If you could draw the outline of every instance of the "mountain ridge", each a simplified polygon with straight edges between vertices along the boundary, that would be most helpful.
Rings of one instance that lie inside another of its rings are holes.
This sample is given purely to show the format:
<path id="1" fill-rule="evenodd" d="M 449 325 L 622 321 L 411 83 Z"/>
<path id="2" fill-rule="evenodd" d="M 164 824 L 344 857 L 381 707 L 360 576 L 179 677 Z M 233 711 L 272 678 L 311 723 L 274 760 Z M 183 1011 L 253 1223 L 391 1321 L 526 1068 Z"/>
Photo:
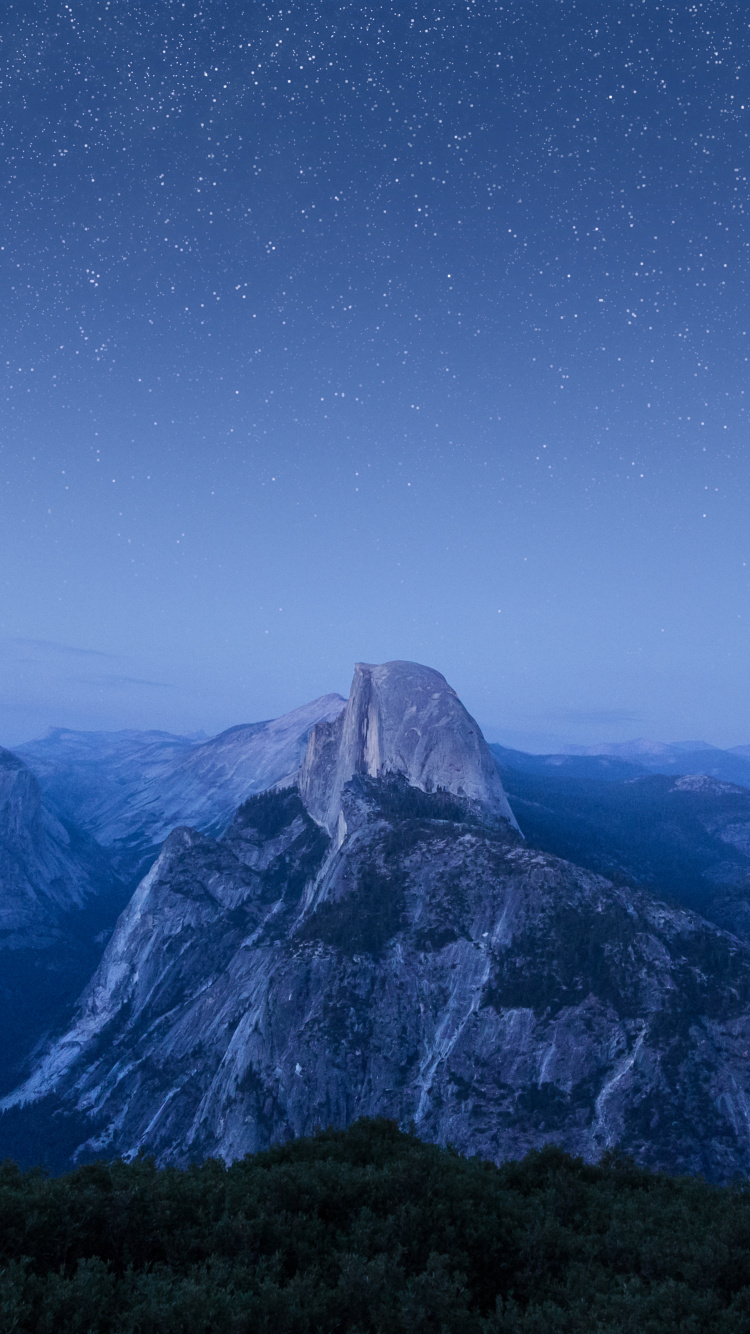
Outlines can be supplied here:
<path id="1" fill-rule="evenodd" d="M 119 871 L 138 879 L 148 868 L 171 829 L 185 823 L 217 833 L 229 823 L 236 808 L 250 794 L 291 777 L 299 767 L 313 724 L 336 716 L 346 703 L 341 696 L 330 693 L 273 720 L 234 726 L 205 741 L 160 732 L 76 733 L 57 728 L 45 738 L 18 748 L 17 753 L 34 769 L 49 801 L 60 813 L 76 822 L 108 849 Z"/>
<path id="2" fill-rule="evenodd" d="M 499 776 L 490 783 L 486 802 L 465 778 L 482 778 L 486 743 L 444 678 L 415 664 L 383 664 L 387 699 L 377 698 L 374 727 L 366 672 L 355 677 L 346 714 L 311 731 L 301 772 L 314 819 L 297 785 L 249 797 L 219 839 L 183 826 L 173 831 L 128 905 L 69 1026 L 3 1103 L 0 1136 L 31 1126 L 52 1137 L 67 1126 L 67 1161 L 146 1150 L 163 1162 L 185 1163 L 212 1155 L 232 1158 L 326 1124 L 344 1125 L 359 1115 L 388 1115 L 433 1140 L 501 1160 L 552 1140 L 588 1159 L 617 1144 L 645 1164 L 722 1179 L 750 1171 L 750 1065 L 750 945 L 695 913 L 526 845 L 514 824 L 498 811 Z M 438 703 L 450 710 L 446 749 L 420 749 L 436 676 Z M 418 723 L 402 746 L 404 718 Z M 441 754 L 461 761 L 441 770 Z"/>
<path id="3" fill-rule="evenodd" d="M 710 747 L 697 751 L 684 749 L 687 744 L 674 746 L 655 742 L 649 749 L 631 750 L 630 743 L 602 748 L 581 746 L 558 752 L 536 753 L 520 751 L 490 742 L 490 750 L 502 766 L 540 774 L 552 770 L 575 777 L 633 777 L 650 773 L 673 775 L 704 773 L 713 778 L 750 788 L 750 748 L 738 747 L 731 751 Z"/>
<path id="4" fill-rule="evenodd" d="M 443 794 L 420 794 L 422 815 L 400 818 L 390 781 L 358 777 L 342 796 L 348 834 L 338 846 L 309 819 L 295 789 L 250 799 L 220 843 L 190 830 L 174 831 L 126 914 L 81 1005 L 77 1025 L 61 1038 L 27 1084 L 3 1102 L 4 1110 L 44 1102 L 54 1115 L 80 1118 L 77 1159 L 147 1150 L 161 1162 L 183 1163 L 215 1154 L 231 1159 L 323 1124 L 343 1125 L 357 1115 L 388 1115 L 428 1138 L 500 1160 L 552 1140 L 590 1160 L 616 1143 L 646 1164 L 723 1178 L 750 1169 L 750 1135 L 742 1129 L 741 1108 L 750 1096 L 750 948 L 694 914 L 665 905 L 472 823 L 470 807 L 446 817 Z"/>

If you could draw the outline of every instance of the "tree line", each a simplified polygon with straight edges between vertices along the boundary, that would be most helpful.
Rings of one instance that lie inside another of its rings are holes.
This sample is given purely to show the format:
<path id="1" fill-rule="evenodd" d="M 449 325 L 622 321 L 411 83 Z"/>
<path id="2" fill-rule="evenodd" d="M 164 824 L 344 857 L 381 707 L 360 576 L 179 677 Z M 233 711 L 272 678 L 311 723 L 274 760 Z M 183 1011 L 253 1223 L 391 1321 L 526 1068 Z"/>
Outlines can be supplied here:
<path id="1" fill-rule="evenodd" d="M 21 1171 L 10 1161 L 0 1167 L 0 1330 L 54 1334 L 531 1334 L 746 1334 L 750 1329 L 750 1194 L 744 1182 L 720 1188 L 699 1179 L 647 1172 L 613 1153 L 594 1166 L 550 1146 L 500 1166 L 422 1142 L 386 1120 L 371 1119 L 279 1146 L 229 1165 L 215 1159 L 182 1169 L 156 1166 L 152 1159 L 92 1163 L 60 1177 Z"/>

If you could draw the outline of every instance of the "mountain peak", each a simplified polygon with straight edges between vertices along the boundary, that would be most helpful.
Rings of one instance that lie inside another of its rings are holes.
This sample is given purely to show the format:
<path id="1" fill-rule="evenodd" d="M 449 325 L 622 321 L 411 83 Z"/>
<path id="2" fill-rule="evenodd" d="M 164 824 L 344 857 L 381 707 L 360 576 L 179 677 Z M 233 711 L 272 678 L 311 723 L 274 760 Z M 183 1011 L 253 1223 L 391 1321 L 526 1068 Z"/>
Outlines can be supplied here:
<path id="1" fill-rule="evenodd" d="M 349 699 L 338 719 L 318 724 L 312 729 L 300 775 L 300 792 L 313 819 L 333 833 L 339 820 L 343 787 L 357 774 L 377 778 L 401 773 L 411 785 L 427 792 L 441 788 L 479 804 L 493 815 L 507 820 L 517 827 L 493 759 L 479 727 L 440 672 L 417 663 L 397 660 L 381 664 L 356 663 Z"/>

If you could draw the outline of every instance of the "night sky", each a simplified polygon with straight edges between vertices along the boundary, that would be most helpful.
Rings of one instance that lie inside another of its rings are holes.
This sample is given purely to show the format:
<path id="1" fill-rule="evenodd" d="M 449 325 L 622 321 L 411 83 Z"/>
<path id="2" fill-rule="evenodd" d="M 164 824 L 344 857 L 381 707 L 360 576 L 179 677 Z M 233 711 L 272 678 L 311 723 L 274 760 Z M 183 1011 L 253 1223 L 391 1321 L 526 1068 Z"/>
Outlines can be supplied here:
<path id="1" fill-rule="evenodd" d="M 0 743 L 15 744 L 53 725 L 199 731 L 272 716 L 329 690 L 347 691 L 354 660 L 416 659 L 442 670 L 493 737 L 532 748 L 646 735 L 730 745 L 750 742 L 750 470 L 748 462 L 750 15 L 742 1 L 515 0 L 511 3 L 238 3 L 234 0 L 15 0 L 2 13 L 0 588 Z"/>

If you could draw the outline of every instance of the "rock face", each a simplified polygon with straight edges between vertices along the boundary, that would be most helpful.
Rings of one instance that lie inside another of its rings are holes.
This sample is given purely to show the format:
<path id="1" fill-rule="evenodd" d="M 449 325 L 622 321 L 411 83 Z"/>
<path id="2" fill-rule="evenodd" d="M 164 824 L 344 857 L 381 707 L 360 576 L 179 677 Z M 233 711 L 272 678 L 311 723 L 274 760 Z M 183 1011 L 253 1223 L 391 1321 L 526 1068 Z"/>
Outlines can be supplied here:
<path id="1" fill-rule="evenodd" d="M 75 999 L 101 956 L 103 941 L 96 942 L 102 932 L 109 936 L 128 894 L 96 844 L 71 826 L 63 825 L 44 805 L 36 778 L 17 756 L 0 749 L 0 1088 L 8 1089 L 17 1079 L 16 1065 Z"/>
<path id="2" fill-rule="evenodd" d="M 109 853 L 124 876 L 143 871 L 154 859 L 163 840 L 176 825 L 189 824 L 213 834 L 226 828 L 239 804 L 249 796 L 291 776 L 301 763 L 311 728 L 318 722 L 335 719 L 345 704 L 341 696 L 331 693 L 272 721 L 236 726 L 204 742 L 159 732 L 81 733 L 55 729 L 44 738 L 20 748 L 21 755 L 38 776 L 47 799 L 60 814 L 91 834 Z"/>
<path id="3" fill-rule="evenodd" d="M 358 668 L 344 714 L 312 728 L 298 784 L 252 796 L 219 839 L 186 827 L 175 829 L 131 899 L 68 1028 L 2 1105 L 0 1155 L 22 1152 L 33 1161 L 44 1145 L 57 1144 L 57 1164 L 146 1149 L 163 1162 L 183 1163 L 215 1153 L 229 1159 L 330 1123 L 342 1126 L 358 1115 L 385 1115 L 415 1126 L 425 1137 L 499 1160 L 551 1140 L 588 1159 L 617 1144 L 647 1165 L 723 1179 L 750 1171 L 750 945 L 699 915 L 523 844 L 479 730 L 440 675 L 410 663 Z M 743 794 L 718 792 L 713 779 L 638 779 L 674 786 L 677 805 L 723 803 L 713 834 L 734 866 L 746 853 Z"/>
<path id="4" fill-rule="evenodd" d="M 146 1149 L 166 1163 L 219 1154 L 229 1159 L 329 1123 L 342 1125 L 360 1114 L 382 1114 L 416 1125 L 423 1136 L 501 1160 L 551 1139 L 590 1159 L 616 1143 L 646 1164 L 722 1178 L 750 1170 L 750 946 L 699 916 L 525 846 L 511 819 L 502 786 L 486 767 L 482 737 L 441 676 L 408 663 L 359 669 L 342 719 L 313 729 L 297 787 L 252 796 L 219 840 L 186 828 L 175 829 L 126 909 L 68 1031 L 52 1044 L 27 1081 L 5 1100 L 0 1126 L 0 1152 L 14 1152 L 19 1137 L 56 1136 L 62 1161 Z"/>
<path id="5" fill-rule="evenodd" d="M 721 1179 L 750 1170 L 750 948 L 694 915 L 525 847 L 507 824 L 484 826 L 473 804 L 444 793 L 426 794 L 397 778 L 356 777 L 340 795 L 347 832 L 339 845 L 311 820 L 295 789 L 252 797 L 219 842 L 187 829 L 175 830 L 125 912 L 69 1031 L 53 1046 L 27 1083 L 6 1100 L 0 1131 L 6 1153 L 27 1116 L 37 1126 L 68 1126 L 69 1148 L 81 1161 L 98 1153 L 131 1155 L 144 1148 L 166 1163 L 220 1154 L 229 1159 L 329 1123 L 341 1126 L 359 1114 L 383 1114 L 416 1126 L 425 1137 L 500 1160 L 551 1140 L 590 1159 L 616 1143 L 644 1163 Z"/>
<path id="6" fill-rule="evenodd" d="M 479 805 L 487 813 L 516 825 L 496 765 L 479 729 L 443 676 L 432 669 L 414 663 L 397 661 L 381 665 L 357 664 L 346 709 L 332 722 L 319 724 L 312 731 L 299 778 L 300 791 L 308 813 L 332 835 L 338 827 L 344 786 L 357 774 L 379 779 L 393 773 L 403 775 L 409 784 L 427 793 L 439 787 Z"/>
<path id="7" fill-rule="evenodd" d="M 226 827 L 239 803 L 250 793 L 286 778 L 300 766 L 311 727 L 319 720 L 334 718 L 344 705 L 342 697 L 330 694 L 274 721 L 237 727 L 205 742 L 158 732 L 82 733 L 58 729 L 22 749 L 29 762 L 0 749 L 0 1081 L 0 1092 L 12 1087 L 21 1076 L 23 1064 L 42 1037 L 68 1021 L 71 1006 L 91 976 L 132 889 L 157 856 L 160 844 L 173 827 L 189 821 L 213 833 Z"/>
<path id="8" fill-rule="evenodd" d="M 0 949 L 46 948 L 59 938 L 59 923 L 62 915 L 83 907 L 84 903 L 99 892 L 102 866 L 97 866 L 94 850 L 73 845 L 71 834 L 43 804 L 38 782 L 26 765 L 14 754 L 0 748 Z"/>

